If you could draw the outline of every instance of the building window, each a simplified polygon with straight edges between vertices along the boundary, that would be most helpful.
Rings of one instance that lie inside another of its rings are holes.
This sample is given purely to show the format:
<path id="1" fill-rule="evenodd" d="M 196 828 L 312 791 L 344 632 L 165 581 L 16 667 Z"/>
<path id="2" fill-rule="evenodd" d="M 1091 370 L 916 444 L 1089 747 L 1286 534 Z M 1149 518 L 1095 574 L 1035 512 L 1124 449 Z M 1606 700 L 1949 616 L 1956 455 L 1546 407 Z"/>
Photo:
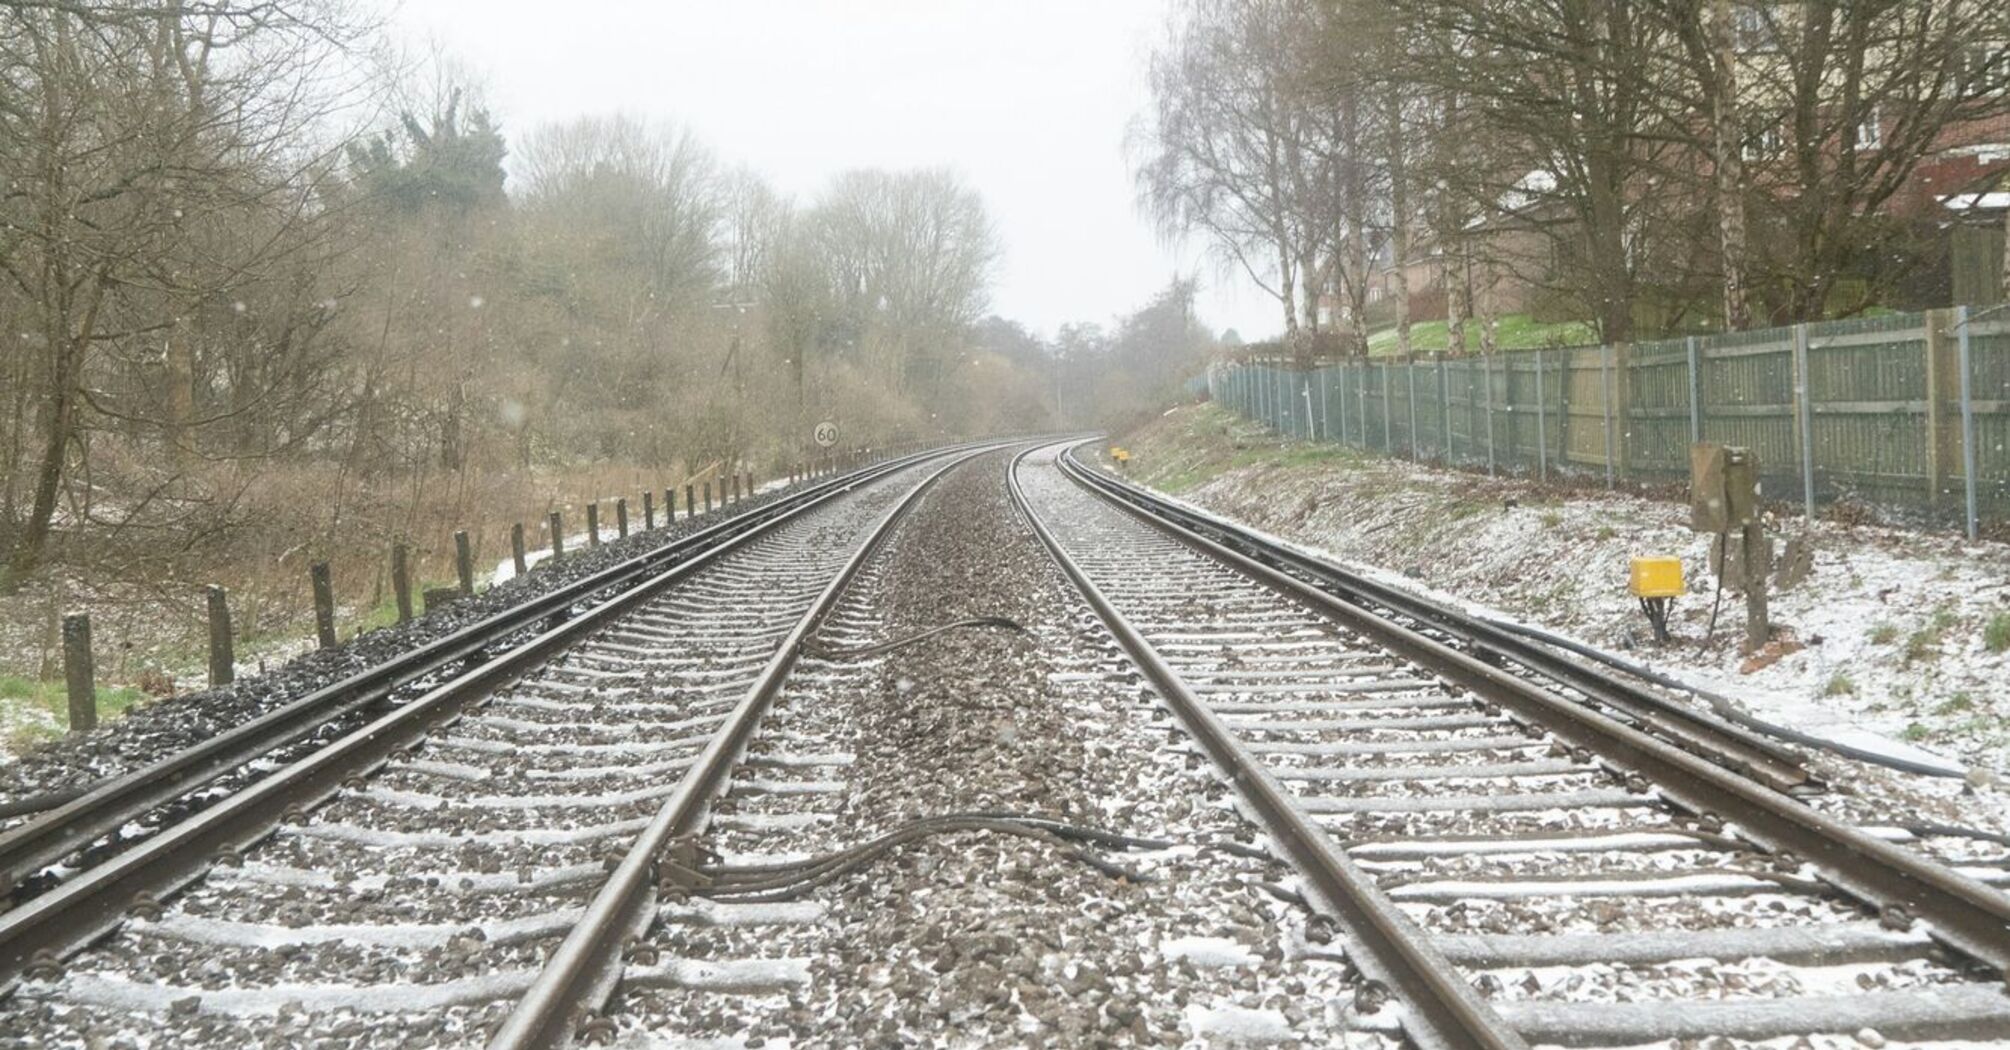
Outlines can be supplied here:
<path id="1" fill-rule="evenodd" d="M 1742 145 L 1741 153 L 1745 161 L 1759 161 L 1779 157 L 1784 150 L 1784 140 L 1779 125 L 1775 123 L 1753 130 L 1747 134 Z"/>
<path id="2" fill-rule="evenodd" d="M 1769 15 L 1762 6 L 1755 4 L 1741 4 L 1734 8 L 1734 38 L 1736 47 L 1740 52 L 1770 50 L 1774 42 L 1773 26 Z"/>
<path id="3" fill-rule="evenodd" d="M 1860 151 L 1868 151 L 1880 149 L 1883 145 L 1881 111 L 1881 107 L 1874 105 L 1857 127 L 1855 133 L 1855 148 Z"/>

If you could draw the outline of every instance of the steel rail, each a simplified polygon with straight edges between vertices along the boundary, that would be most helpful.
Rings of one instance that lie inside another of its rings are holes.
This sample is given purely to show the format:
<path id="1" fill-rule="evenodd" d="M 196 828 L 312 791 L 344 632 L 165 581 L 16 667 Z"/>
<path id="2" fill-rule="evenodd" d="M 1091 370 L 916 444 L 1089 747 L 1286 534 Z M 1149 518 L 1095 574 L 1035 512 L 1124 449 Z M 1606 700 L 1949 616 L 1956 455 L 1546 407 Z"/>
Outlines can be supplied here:
<path id="1" fill-rule="evenodd" d="M 1802 803 L 1602 712 L 1557 695 L 1523 678 L 1336 596 L 1300 578 L 1260 562 L 1206 536 L 1110 494 L 1085 480 L 1086 468 L 1064 459 L 1062 466 L 1071 479 L 1136 520 L 1377 641 L 1386 648 L 1515 713 L 1517 721 L 1536 726 L 1601 757 L 1610 766 L 1643 774 L 1662 796 L 1697 815 L 1715 815 L 1745 839 L 1777 855 L 1790 856 L 1809 866 L 1823 881 L 1902 926 L 1919 919 L 1936 940 L 2003 973 L 2010 968 L 2010 895 L 1911 851 L 1866 834 Z M 1276 546 L 1243 531 L 1239 546 Z"/>
<path id="2" fill-rule="evenodd" d="M 1219 768 L 1305 878 L 1312 897 L 1322 910 L 1341 919 L 1351 958 L 1364 973 L 1385 983 L 1407 1008 L 1403 1027 L 1412 1040 L 1427 1050 L 1525 1050 L 1527 1043 L 1484 1001 L 1415 921 L 1406 916 L 1300 807 L 1293 796 L 1159 655 L 1149 641 L 1119 612 L 1041 520 L 1021 489 L 1016 472 L 1027 451 L 1014 459 L 1007 479 L 1013 500 L 1036 537 Z"/>
<path id="3" fill-rule="evenodd" d="M 619 978 L 621 952 L 628 939 L 646 929 L 654 914 L 658 861 L 676 839 L 696 830 L 706 809 L 793 669 L 803 646 L 835 606 L 841 595 L 906 513 L 943 475 L 993 447 L 964 453 L 936 469 L 892 507 L 798 621 L 742 699 L 637 838 L 557 949 L 547 958 L 536 979 L 487 1044 L 490 1050 L 527 1050 L 568 1046 L 577 1025 L 604 1005 Z"/>
<path id="4" fill-rule="evenodd" d="M 1791 748 L 1715 715 L 1675 702 L 1452 607 L 1264 539 L 1220 519 L 1161 498 L 1132 483 L 1082 465 L 1070 449 L 1062 463 L 1083 481 L 1153 516 L 1169 520 L 1272 567 L 1310 578 L 1356 604 L 1378 605 L 1458 639 L 1489 660 L 1501 657 L 1584 695 L 1588 699 L 1656 729 L 1675 744 L 1784 792 L 1818 790 L 1822 787 L 1801 764 L 1801 756 Z"/>
<path id="5" fill-rule="evenodd" d="M 520 676 L 670 585 L 800 515 L 846 496 L 858 485 L 887 471 L 859 472 L 796 503 L 790 513 L 768 516 L 723 538 L 621 593 L 454 677 L 115 856 L 64 881 L 0 917 L 0 998 L 7 994 L 24 971 L 38 964 L 52 963 L 120 924 L 127 906 L 137 900 L 157 900 L 199 875 L 219 851 L 244 848 L 267 835 L 278 820 L 327 798 L 349 778 L 363 774 L 458 719 L 462 711 L 486 699 L 496 687 Z M 892 471 L 911 463 L 912 458 L 893 461 Z M 922 460 L 946 454 L 922 454 Z"/>
<path id="6" fill-rule="evenodd" d="M 261 757 L 310 737 L 330 724 L 359 713 L 432 676 L 464 666 L 514 634 L 568 615 L 575 605 L 605 591 L 644 580 L 667 564 L 686 559 L 753 529 L 793 515 L 825 497 L 938 453 L 930 452 L 893 459 L 791 493 L 769 505 L 719 521 L 648 552 L 494 614 L 319 689 L 231 729 L 133 771 L 93 785 L 71 799 L 0 834 L 0 895 L 10 894 L 39 873 Z"/>

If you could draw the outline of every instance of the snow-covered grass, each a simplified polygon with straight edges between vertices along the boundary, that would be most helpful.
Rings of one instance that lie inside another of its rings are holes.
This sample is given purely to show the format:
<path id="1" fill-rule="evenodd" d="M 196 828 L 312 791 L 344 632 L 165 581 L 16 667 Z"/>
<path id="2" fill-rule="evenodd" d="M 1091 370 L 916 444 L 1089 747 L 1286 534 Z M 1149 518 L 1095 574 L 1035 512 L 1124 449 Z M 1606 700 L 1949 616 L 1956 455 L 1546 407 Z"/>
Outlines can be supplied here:
<path id="1" fill-rule="evenodd" d="M 1715 538 L 1692 533 L 1685 503 L 1580 487 L 1544 486 L 1285 441 L 1212 406 L 1180 408 L 1120 441 L 1133 451 L 1129 475 L 1208 509 L 1350 563 L 1399 573 L 1417 587 L 1567 633 L 1724 692 L 1764 717 L 1862 744 L 1882 736 L 2001 773 L 2010 768 L 2010 547 L 1894 528 L 1785 517 L 1768 521 L 1778 545 L 1797 537 L 1812 549 L 1812 572 L 1771 595 L 1775 641 L 1757 660 L 1742 652 L 1743 599 L 1726 592 L 1713 639 L 1705 644 L 1715 588 L 1707 557 Z M 1677 555 L 1684 563 L 1688 590 L 1671 615 L 1674 643 L 1657 648 L 1625 580 L 1632 555 Z"/>

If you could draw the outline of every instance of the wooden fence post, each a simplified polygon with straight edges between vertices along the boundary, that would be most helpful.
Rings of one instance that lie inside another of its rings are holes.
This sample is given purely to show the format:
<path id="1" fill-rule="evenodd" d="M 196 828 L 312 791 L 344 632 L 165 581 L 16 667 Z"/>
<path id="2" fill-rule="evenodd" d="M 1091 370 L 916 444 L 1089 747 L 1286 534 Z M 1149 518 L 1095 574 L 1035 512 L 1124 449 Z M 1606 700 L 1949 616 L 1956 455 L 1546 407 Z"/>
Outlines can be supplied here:
<path id="1" fill-rule="evenodd" d="M 555 564 L 562 560 L 564 554 L 562 517 L 560 512 L 554 511 L 549 514 L 548 524 L 551 544 L 551 560 Z"/>
<path id="2" fill-rule="evenodd" d="M 713 510 L 712 487 L 711 479 L 707 479 L 703 484 L 704 504 L 705 513 L 709 515 Z"/>
<path id="3" fill-rule="evenodd" d="M 616 513 L 618 538 L 626 539 L 629 533 L 627 506 L 625 497 L 618 497 L 616 503 Z"/>
<path id="4" fill-rule="evenodd" d="M 675 510 L 675 486 L 665 488 L 663 505 L 665 526 L 668 527 L 675 524 L 676 517 Z"/>
<path id="5" fill-rule="evenodd" d="M 511 537 L 511 550 L 513 567 L 515 576 L 520 577 L 526 575 L 528 571 L 524 529 L 521 521 L 512 524 Z"/>
<path id="6" fill-rule="evenodd" d="M 318 640 L 321 648 L 331 648 L 338 644 L 334 619 L 334 601 L 329 563 L 322 561 L 309 566 Z"/>
<path id="7" fill-rule="evenodd" d="M 460 591 L 465 596 L 473 596 L 475 592 L 474 585 L 474 572 L 472 547 L 469 533 L 463 529 L 455 533 L 456 567 Z"/>
<path id="8" fill-rule="evenodd" d="M 209 644 L 208 681 L 212 687 L 231 684 L 234 680 L 234 656 L 233 635 L 226 591 L 221 585 L 212 584 L 207 587 L 206 596 Z"/>
<path id="9" fill-rule="evenodd" d="M 653 490 L 645 490 L 643 494 L 644 524 L 645 531 L 654 531 L 655 525 Z"/>
<path id="10" fill-rule="evenodd" d="M 61 629 L 64 667 L 69 713 L 69 733 L 79 733 L 94 729 L 97 724 L 97 713 L 90 623 L 88 613 L 73 613 L 63 616 Z"/>
<path id="11" fill-rule="evenodd" d="M 596 547 L 600 545 L 598 506 L 597 499 L 588 503 L 586 507 L 586 519 L 589 547 Z"/>
<path id="12" fill-rule="evenodd" d="M 392 552 L 392 578 L 399 623 L 403 624 L 413 620 L 413 611 L 411 585 L 408 560 L 409 556 L 408 545 L 402 541 L 394 544 Z"/>
<path id="13" fill-rule="evenodd" d="M 685 502 L 687 518 L 697 516 L 698 509 L 695 497 L 695 484 L 688 483 L 684 486 L 685 492 Z"/>

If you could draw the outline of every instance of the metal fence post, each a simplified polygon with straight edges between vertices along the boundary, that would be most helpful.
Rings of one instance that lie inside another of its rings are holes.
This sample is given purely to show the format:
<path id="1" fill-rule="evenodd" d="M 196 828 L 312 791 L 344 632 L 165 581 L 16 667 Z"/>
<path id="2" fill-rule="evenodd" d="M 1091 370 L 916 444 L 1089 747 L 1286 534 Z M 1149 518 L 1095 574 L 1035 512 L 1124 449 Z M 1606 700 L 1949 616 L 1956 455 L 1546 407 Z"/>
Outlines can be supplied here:
<path id="1" fill-rule="evenodd" d="M 1331 423 L 1329 399 L 1329 392 L 1330 378 L 1325 369 L 1321 368 L 1314 373 L 1321 379 L 1319 419 L 1321 425 L 1325 431 L 1327 440 L 1331 442 Z"/>
<path id="2" fill-rule="evenodd" d="M 1495 434 L 1493 365 L 1496 354 L 1483 354 L 1483 380 L 1485 403 L 1485 416 L 1487 432 L 1487 451 L 1489 476 L 1495 476 L 1497 469 L 1496 438 Z"/>
<path id="3" fill-rule="evenodd" d="M 1414 358 L 1408 358 L 1406 362 L 1406 374 L 1408 397 L 1408 425 L 1412 457 L 1413 461 L 1421 462 L 1421 450 L 1417 422 L 1418 422 L 1416 396 L 1416 372 Z"/>
<path id="4" fill-rule="evenodd" d="M 1537 349 L 1535 361 L 1536 412 L 1539 477 L 1546 482 L 1547 476 L 1546 405 L 1546 381 L 1544 373 L 1544 351 Z"/>
<path id="5" fill-rule="evenodd" d="M 1616 436 L 1614 425 L 1614 407 L 1615 391 L 1613 376 L 1617 350 L 1614 345 L 1601 346 L 1601 400 L 1604 428 L 1604 452 L 1606 483 L 1609 490 L 1615 487 Z"/>
<path id="6" fill-rule="evenodd" d="M 1359 369 L 1355 389 L 1361 438 L 1359 447 L 1365 451 L 1371 447 L 1366 409 L 1366 390 L 1369 365 L 1368 359 L 1364 356 Z"/>
<path id="7" fill-rule="evenodd" d="M 1978 497 L 1978 463 L 1972 390 L 1970 308 L 1963 306 L 1956 311 L 1958 384 L 1960 404 L 1965 503 L 1966 536 L 1971 541 L 1977 539 L 1979 530 Z"/>
<path id="8" fill-rule="evenodd" d="M 1689 336 L 1686 340 L 1690 411 L 1690 435 L 1692 444 L 1702 443 L 1702 418 L 1701 413 L 1702 391 L 1702 383 L 1699 352 L 1699 339 L 1695 336 Z"/>
<path id="9" fill-rule="evenodd" d="M 1454 459 L 1452 445 L 1451 417 L 1448 378 L 1445 356 L 1441 353 L 1436 357 L 1441 430 L 1440 437 L 1441 456 L 1448 462 Z"/>
<path id="10" fill-rule="evenodd" d="M 1815 515 L 1814 467 L 1813 461 L 1814 449 L 1811 421 L 1811 387 L 1808 371 L 1808 326 L 1804 322 L 1793 327 L 1794 389 L 1796 414 L 1800 432 L 1800 453 L 1804 491 L 1804 509 L 1807 520 L 1813 522 Z"/>

